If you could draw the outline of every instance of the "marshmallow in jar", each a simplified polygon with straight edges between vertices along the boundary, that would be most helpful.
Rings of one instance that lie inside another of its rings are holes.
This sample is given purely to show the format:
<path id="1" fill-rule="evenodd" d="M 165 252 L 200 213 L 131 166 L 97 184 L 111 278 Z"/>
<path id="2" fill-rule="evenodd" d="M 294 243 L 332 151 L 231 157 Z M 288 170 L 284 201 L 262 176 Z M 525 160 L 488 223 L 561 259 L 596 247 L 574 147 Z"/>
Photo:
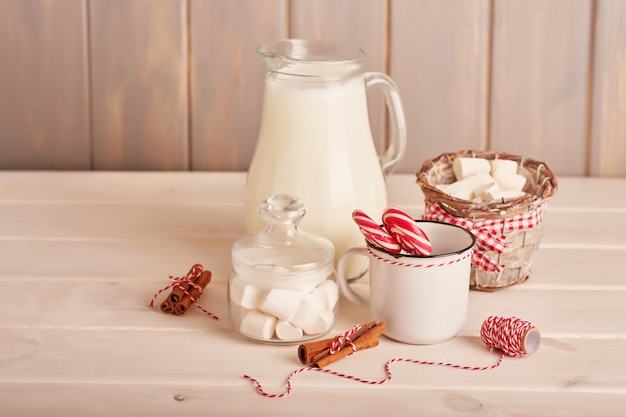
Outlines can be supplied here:
<path id="1" fill-rule="evenodd" d="M 228 295 L 230 318 L 234 329 L 247 338 L 268 343 L 297 343 L 318 337 L 328 332 L 334 324 L 338 308 L 339 293 L 334 274 L 334 247 L 328 239 L 299 230 L 298 225 L 306 211 L 304 203 L 294 196 L 279 194 L 268 198 L 260 204 L 259 213 L 267 223 L 266 229 L 258 233 L 246 235 L 235 242 L 232 248 L 232 271 L 229 278 Z"/>

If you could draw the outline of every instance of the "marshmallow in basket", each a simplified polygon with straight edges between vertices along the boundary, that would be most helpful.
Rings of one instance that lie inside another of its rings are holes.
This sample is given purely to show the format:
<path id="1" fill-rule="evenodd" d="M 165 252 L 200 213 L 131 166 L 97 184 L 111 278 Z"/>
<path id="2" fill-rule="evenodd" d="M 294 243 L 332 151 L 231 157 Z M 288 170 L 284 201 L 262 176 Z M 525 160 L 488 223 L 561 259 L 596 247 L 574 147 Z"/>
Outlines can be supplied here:
<path id="1" fill-rule="evenodd" d="M 517 173 L 518 164 L 515 160 L 495 159 L 491 160 L 480 158 L 463 157 L 453 160 L 453 170 L 457 181 L 450 184 L 437 184 L 437 188 L 451 196 L 464 200 L 482 202 L 520 197 L 525 194 L 523 190 L 526 183 L 526 177 Z"/>

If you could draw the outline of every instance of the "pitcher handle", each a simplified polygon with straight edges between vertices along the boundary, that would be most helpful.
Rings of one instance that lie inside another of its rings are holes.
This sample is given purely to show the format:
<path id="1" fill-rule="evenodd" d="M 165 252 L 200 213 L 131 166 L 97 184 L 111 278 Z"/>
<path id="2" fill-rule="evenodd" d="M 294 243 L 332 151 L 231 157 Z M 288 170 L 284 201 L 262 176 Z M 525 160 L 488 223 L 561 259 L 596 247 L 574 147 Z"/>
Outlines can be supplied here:
<path id="1" fill-rule="evenodd" d="M 364 75 L 366 89 L 376 86 L 380 86 L 383 91 L 391 122 L 389 139 L 387 148 L 379 157 L 380 164 L 384 175 L 387 176 L 395 169 L 400 162 L 406 150 L 406 144 L 407 134 L 405 118 L 403 108 L 397 88 L 394 82 L 388 75 L 378 72 L 366 72 Z"/>

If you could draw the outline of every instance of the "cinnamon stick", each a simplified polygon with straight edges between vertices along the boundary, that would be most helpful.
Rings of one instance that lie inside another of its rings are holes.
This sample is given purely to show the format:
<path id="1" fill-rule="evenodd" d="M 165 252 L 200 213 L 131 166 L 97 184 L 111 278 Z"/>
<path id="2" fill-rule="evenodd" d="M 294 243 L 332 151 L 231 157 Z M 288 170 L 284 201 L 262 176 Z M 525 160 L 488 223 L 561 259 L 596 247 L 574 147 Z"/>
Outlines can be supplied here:
<path id="1" fill-rule="evenodd" d="M 185 295 L 185 291 L 189 292 L 189 288 L 192 286 L 187 282 L 183 282 L 175 286 L 172 290 L 168 298 L 168 299 L 173 306 L 181 300 Z M 203 270 L 202 265 L 198 264 L 194 264 L 190 269 L 187 275 L 194 282 L 201 274 Z"/>
<path id="2" fill-rule="evenodd" d="M 386 330 L 386 326 L 384 322 L 381 322 L 369 330 L 356 340 L 353 340 L 357 351 L 377 346 L 379 342 L 379 336 Z M 321 368 L 328 365 L 353 353 L 352 348 L 346 347 L 337 352 L 323 357 L 314 363 L 317 367 Z"/>
<path id="3" fill-rule="evenodd" d="M 169 298 L 163 301 L 160 306 L 161 311 L 165 313 L 173 313 L 174 311 L 174 305 L 170 302 Z"/>
<path id="4" fill-rule="evenodd" d="M 184 294 L 180 301 L 175 304 L 173 313 L 176 315 L 183 315 L 187 310 L 192 303 L 192 299 L 197 301 L 202 291 L 197 288 L 190 285 L 190 289 L 186 292 L 190 295 Z M 203 290 L 211 280 L 212 274 L 210 270 L 206 270 L 199 274 L 201 275 L 192 281 Z"/>
<path id="5" fill-rule="evenodd" d="M 351 347 L 344 344 L 339 352 L 330 355 L 330 349 L 331 343 L 337 338 L 335 337 L 305 344 L 300 345 L 298 349 L 298 356 L 302 364 L 313 364 L 319 367 L 325 366 L 348 355 L 353 352 Z M 377 346 L 379 342 L 378 338 L 386 329 L 386 325 L 383 323 L 370 322 L 355 332 L 350 338 L 358 350 Z"/>
<path id="6" fill-rule="evenodd" d="M 338 338 L 336 337 L 330 338 L 303 344 L 298 347 L 298 357 L 303 365 L 314 363 L 315 359 L 321 359 L 320 355 L 326 356 L 325 355 L 329 354 L 329 349 L 332 342 Z M 374 322 L 370 322 L 365 325 L 354 333 L 351 337 L 353 341 L 362 335 L 377 324 Z"/>

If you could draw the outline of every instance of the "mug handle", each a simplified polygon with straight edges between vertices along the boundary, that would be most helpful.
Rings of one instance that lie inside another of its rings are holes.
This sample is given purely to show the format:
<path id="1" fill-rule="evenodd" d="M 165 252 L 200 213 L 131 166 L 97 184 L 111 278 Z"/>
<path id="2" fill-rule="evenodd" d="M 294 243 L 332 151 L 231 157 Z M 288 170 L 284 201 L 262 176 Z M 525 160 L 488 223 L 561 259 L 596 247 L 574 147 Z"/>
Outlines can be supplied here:
<path id="1" fill-rule="evenodd" d="M 349 257 L 358 255 L 367 256 L 368 252 L 366 247 L 359 246 L 348 248 L 340 257 L 337 264 L 337 282 L 340 289 L 347 299 L 356 304 L 367 304 L 368 300 L 358 294 L 350 287 L 345 271 L 346 264 Z"/>

